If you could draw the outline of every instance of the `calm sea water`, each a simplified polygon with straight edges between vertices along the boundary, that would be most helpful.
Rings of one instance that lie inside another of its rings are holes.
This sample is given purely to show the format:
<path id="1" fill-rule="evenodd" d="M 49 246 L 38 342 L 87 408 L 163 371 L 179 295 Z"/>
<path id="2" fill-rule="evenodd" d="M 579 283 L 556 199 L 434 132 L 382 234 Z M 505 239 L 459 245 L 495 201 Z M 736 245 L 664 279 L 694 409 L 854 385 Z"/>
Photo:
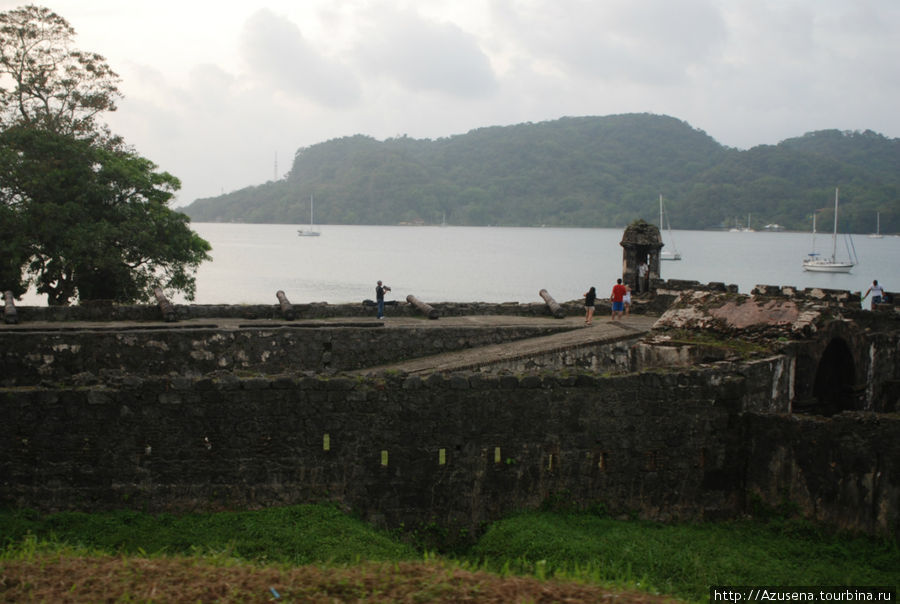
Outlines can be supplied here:
<path id="1" fill-rule="evenodd" d="M 213 260 L 198 271 L 197 303 L 277 303 L 275 293 L 281 288 L 292 302 L 354 302 L 374 298 L 374 287 L 379 278 L 392 287 L 392 299 L 404 300 L 411 293 L 425 301 L 540 302 L 539 291 L 546 288 L 558 301 L 577 299 L 593 284 L 604 298 L 622 271 L 621 229 L 341 226 L 322 225 L 320 237 L 297 237 L 297 226 L 193 223 L 195 230 L 213 244 Z M 875 278 L 892 291 L 900 291 L 900 237 L 873 239 L 861 235 L 852 238 L 860 263 L 850 274 L 819 274 L 802 271 L 801 259 L 812 250 L 812 235 L 803 233 L 675 231 L 671 235 L 684 260 L 662 262 L 662 277 L 734 284 L 745 294 L 758 284 L 821 287 L 864 292 Z M 819 234 L 816 241 L 819 252 L 830 250 L 831 237 Z M 839 240 L 838 257 L 846 253 Z"/>
<path id="2" fill-rule="evenodd" d="M 297 225 L 191 223 L 193 228 L 213 245 L 212 260 L 198 270 L 196 304 L 277 303 L 276 292 L 282 289 L 293 303 L 323 302 L 340 303 L 374 299 L 374 287 L 379 278 L 394 289 L 388 299 L 404 300 L 410 293 L 427 302 L 541 302 L 538 292 L 546 288 L 557 301 L 578 300 L 592 284 L 604 298 L 622 271 L 622 229 L 343 226 L 321 225 L 321 237 L 297 237 Z M 812 235 L 803 233 L 675 231 L 671 235 L 684 260 L 662 263 L 662 277 L 734 284 L 745 294 L 758 284 L 832 288 L 864 292 L 875 278 L 890 291 L 900 291 L 900 236 L 873 240 L 861 234 L 853 238 L 860 264 L 849 274 L 820 274 L 803 272 L 800 260 L 812 250 Z M 819 234 L 816 241 L 819 252 L 830 250 L 831 236 Z M 28 296 L 23 304 L 45 304 L 39 296 Z M 839 243 L 839 257 L 846 253 Z"/>

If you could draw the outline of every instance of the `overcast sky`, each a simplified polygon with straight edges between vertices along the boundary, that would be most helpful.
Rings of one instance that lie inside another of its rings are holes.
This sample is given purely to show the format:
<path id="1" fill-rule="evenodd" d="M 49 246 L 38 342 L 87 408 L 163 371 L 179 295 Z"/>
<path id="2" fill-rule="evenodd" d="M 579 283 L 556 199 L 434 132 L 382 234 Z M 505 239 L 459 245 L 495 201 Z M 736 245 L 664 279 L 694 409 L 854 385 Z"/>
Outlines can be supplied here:
<path id="1" fill-rule="evenodd" d="M 103 55 L 122 79 L 120 87 L 125 96 L 107 122 L 140 153 L 183 181 L 177 205 L 285 176 L 297 149 L 340 136 L 366 134 L 381 140 L 402 135 L 435 139 L 481 127 L 553 120 L 561 117 L 643 112 L 676 116 L 728 146 L 750 148 L 821 129 L 874 130 L 890 137 L 900 137 L 900 0 L 238 0 L 47 0 L 34 2 L 57 12 L 77 30 L 76 47 Z M 14 8 L 26 2 L 0 0 L 0 11 Z"/>

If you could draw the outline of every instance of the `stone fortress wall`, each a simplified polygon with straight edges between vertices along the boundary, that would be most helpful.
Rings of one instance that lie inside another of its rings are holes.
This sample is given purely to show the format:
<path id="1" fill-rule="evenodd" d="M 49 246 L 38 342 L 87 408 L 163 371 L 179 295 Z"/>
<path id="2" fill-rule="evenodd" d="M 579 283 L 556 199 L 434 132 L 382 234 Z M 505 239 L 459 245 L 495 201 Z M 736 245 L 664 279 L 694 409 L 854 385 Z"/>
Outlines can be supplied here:
<path id="1" fill-rule="evenodd" d="M 410 528 L 435 524 L 472 534 L 506 513 L 554 502 L 666 520 L 732 517 L 760 505 L 777 506 L 789 501 L 806 515 L 846 529 L 900 535 L 900 419 L 896 411 L 900 339 L 891 315 L 877 319 L 844 311 L 840 320 L 804 323 L 803 311 L 792 325 L 806 331 L 776 351 L 746 359 L 717 355 L 708 343 L 677 343 L 668 334 L 629 343 L 629 369 L 586 371 L 582 369 L 471 371 L 423 376 L 393 373 L 343 373 L 387 361 L 366 356 L 368 350 L 401 350 L 404 357 L 531 337 L 540 330 L 524 328 L 443 328 L 432 322 L 406 329 L 354 325 L 354 314 L 331 325 L 297 326 L 279 319 L 276 306 L 266 316 L 237 316 L 239 320 L 269 318 L 273 325 L 187 326 L 136 325 L 129 329 L 47 322 L 39 329 L 0 329 L 0 503 L 49 510 L 131 507 L 153 511 L 259 507 L 311 501 L 334 501 L 377 523 Z M 666 281 L 644 311 L 696 291 L 733 297 L 728 288 Z M 825 397 L 821 389 L 849 390 L 827 414 L 796 413 L 805 401 Z M 547 313 L 542 305 L 479 305 L 478 313 Z M 765 291 L 760 307 L 801 294 Z M 806 297 L 840 305 L 842 294 L 813 292 Z M 839 375 L 850 364 L 853 376 L 831 383 L 818 374 Z M 742 337 L 752 340 L 765 330 L 746 327 Z M 677 309 L 662 316 L 673 326 L 682 316 Z M 24 324 L 31 310 L 19 309 Z"/>

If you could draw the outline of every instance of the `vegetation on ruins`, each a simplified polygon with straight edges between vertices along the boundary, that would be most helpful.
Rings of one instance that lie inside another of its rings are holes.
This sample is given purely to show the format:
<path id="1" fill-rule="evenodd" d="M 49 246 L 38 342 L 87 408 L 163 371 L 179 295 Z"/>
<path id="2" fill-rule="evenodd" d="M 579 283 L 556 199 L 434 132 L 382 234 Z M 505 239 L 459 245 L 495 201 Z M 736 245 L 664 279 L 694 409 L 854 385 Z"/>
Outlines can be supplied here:
<path id="1" fill-rule="evenodd" d="M 182 292 L 193 300 L 196 267 L 208 258 L 209 244 L 190 230 L 188 217 L 167 207 L 181 182 L 129 148 L 99 120 L 103 113 L 116 110 L 118 77 L 102 56 L 73 48 L 74 31 L 64 18 L 45 8 L 30 5 L 0 13 L 0 242 L 0 288 L 21 296 L 30 285 L 47 296 L 50 304 L 67 304 L 77 299 L 99 299 L 127 302 L 150 300 L 155 287 L 169 293 Z"/>
<path id="2" fill-rule="evenodd" d="M 183 210 L 195 220 L 210 222 L 304 223 L 308 218 L 310 194 L 315 194 L 316 222 L 339 224 L 396 224 L 400 222 L 484 226 L 557 226 L 621 228 L 640 217 L 656 225 L 659 219 L 659 197 L 662 193 L 673 229 L 707 229 L 747 225 L 758 230 L 771 223 L 793 230 L 810 230 L 813 212 L 819 210 L 819 224 L 828 224 L 835 185 L 841 188 L 841 228 L 850 232 L 873 232 L 878 211 L 883 232 L 900 232 L 900 141 L 872 132 L 820 131 L 744 151 L 725 147 L 701 130 L 673 117 L 645 114 L 600 116 L 568 117 L 552 121 L 484 128 L 432 141 L 403 136 L 380 141 L 363 134 L 334 139 L 297 150 L 291 171 L 282 179 L 197 201 Z"/>
<path id="3" fill-rule="evenodd" d="M 423 541 L 412 545 L 340 512 L 332 505 L 304 505 L 250 512 L 154 516 L 132 511 L 43 515 L 25 510 L 0 512 L 0 567 L 5 581 L 0 585 L 0 597 L 12 600 L 117 599 L 117 600 L 244 601 L 283 598 L 290 601 L 598 601 L 613 593 L 620 602 L 660 601 L 655 594 L 706 602 L 710 585 L 819 585 L 820 586 L 898 585 L 900 556 L 896 540 L 841 534 L 791 517 L 789 509 L 761 511 L 758 519 L 704 524 L 663 524 L 610 518 L 600 508 L 587 513 L 552 508 L 526 513 L 492 524 L 475 544 L 435 553 L 423 547 Z M 424 547 L 441 545 L 431 538 Z"/>
<path id="4" fill-rule="evenodd" d="M 665 343 L 672 346 L 685 345 L 720 351 L 724 358 L 732 358 L 745 360 L 756 357 L 773 354 L 773 344 L 766 340 L 755 341 L 746 337 L 738 338 L 732 337 L 726 333 L 719 333 L 712 330 L 699 330 L 677 329 L 664 332 Z"/>

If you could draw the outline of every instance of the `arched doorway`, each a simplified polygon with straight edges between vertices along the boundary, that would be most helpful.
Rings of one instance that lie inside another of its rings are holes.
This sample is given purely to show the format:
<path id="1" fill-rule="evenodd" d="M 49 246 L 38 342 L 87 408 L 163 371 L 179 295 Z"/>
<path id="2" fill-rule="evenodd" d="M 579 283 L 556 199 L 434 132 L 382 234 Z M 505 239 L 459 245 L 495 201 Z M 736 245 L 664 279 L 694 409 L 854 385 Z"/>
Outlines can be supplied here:
<path id="1" fill-rule="evenodd" d="M 841 338 L 834 338 L 827 345 L 817 366 L 812 394 L 816 402 L 814 406 L 810 411 L 824 415 L 832 415 L 842 411 L 855 409 L 859 407 L 855 385 L 856 381 L 856 373 L 854 360 L 850 349 L 845 340 Z"/>

